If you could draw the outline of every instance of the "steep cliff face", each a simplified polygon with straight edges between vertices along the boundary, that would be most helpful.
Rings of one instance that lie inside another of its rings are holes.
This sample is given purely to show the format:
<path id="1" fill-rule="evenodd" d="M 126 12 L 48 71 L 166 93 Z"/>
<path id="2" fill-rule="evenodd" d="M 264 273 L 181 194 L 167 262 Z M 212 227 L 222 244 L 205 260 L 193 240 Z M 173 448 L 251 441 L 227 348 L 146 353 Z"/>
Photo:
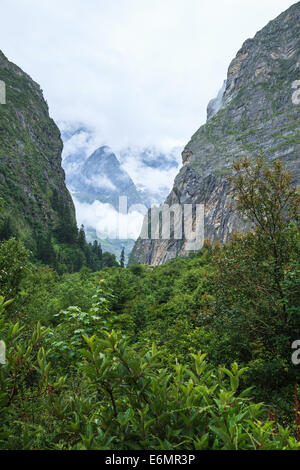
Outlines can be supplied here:
<path id="1" fill-rule="evenodd" d="M 65 176 L 61 164 L 62 142 L 59 129 L 49 115 L 48 106 L 43 97 L 42 89 L 31 78 L 18 67 L 9 61 L 0 50 L 0 80 L 6 84 L 6 104 L 0 104 L 0 196 L 3 200 L 5 215 L 10 218 L 14 234 L 23 240 L 29 248 L 36 250 L 36 234 L 41 231 L 46 234 L 60 224 L 62 217 L 75 227 L 75 213 L 73 203 L 65 184 Z"/>
<path id="2" fill-rule="evenodd" d="M 176 204 L 205 204 L 205 238 L 225 243 L 233 232 L 247 230 L 246 226 L 231 209 L 232 191 L 225 176 L 231 171 L 233 161 L 245 157 L 254 158 L 262 153 L 270 161 L 279 157 L 283 160 L 287 167 L 294 172 L 295 183 L 299 185 L 300 175 L 300 142 L 299 131 L 300 121 L 299 104 L 292 100 L 294 82 L 300 79 L 300 2 L 298 2 L 257 33 L 255 37 L 246 41 L 229 67 L 225 86 L 216 100 L 209 103 L 207 123 L 197 131 L 185 148 L 182 154 L 183 166 L 175 180 L 173 189 L 165 202 L 170 205 Z M 162 264 L 175 257 L 187 255 L 185 238 L 181 240 L 138 240 L 131 255 L 131 263 L 138 263 L 156 265 Z"/>

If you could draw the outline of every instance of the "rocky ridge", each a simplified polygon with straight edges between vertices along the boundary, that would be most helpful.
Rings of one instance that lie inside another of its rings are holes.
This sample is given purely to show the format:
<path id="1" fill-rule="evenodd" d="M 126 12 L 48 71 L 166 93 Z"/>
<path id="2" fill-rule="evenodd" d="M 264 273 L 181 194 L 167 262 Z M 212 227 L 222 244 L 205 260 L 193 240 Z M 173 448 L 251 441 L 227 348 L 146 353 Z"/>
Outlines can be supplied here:
<path id="1" fill-rule="evenodd" d="M 215 101 L 211 102 L 208 109 L 208 121 L 193 136 L 182 153 L 183 165 L 175 180 L 173 188 L 166 200 L 167 205 L 205 204 L 205 238 L 212 241 L 217 240 L 225 244 L 233 232 L 248 230 L 244 223 L 231 208 L 232 190 L 226 177 L 230 173 L 234 160 L 246 157 L 252 159 L 262 154 L 270 161 L 281 157 L 289 170 L 293 171 L 295 184 L 299 184 L 300 176 L 300 141 L 299 134 L 300 120 L 299 105 L 292 102 L 293 85 L 300 77 L 300 2 L 297 2 L 256 34 L 254 38 L 246 40 L 229 67 L 224 89 Z M 160 265 L 177 256 L 187 256 L 185 237 L 181 240 L 147 240 L 139 238 L 131 254 L 130 263 Z"/>

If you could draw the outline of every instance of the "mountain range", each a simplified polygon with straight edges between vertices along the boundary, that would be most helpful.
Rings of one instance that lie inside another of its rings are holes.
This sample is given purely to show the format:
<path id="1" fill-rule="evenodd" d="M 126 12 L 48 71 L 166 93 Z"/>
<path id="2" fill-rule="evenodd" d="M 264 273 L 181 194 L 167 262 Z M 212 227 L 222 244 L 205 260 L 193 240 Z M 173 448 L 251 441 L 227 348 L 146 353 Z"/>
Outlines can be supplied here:
<path id="1" fill-rule="evenodd" d="M 79 151 L 69 152 L 62 163 L 63 143 L 73 138 L 74 131 L 62 133 L 49 115 L 49 110 L 40 87 L 31 77 L 0 53 L 0 80 L 5 83 L 7 103 L 0 105 L 0 194 L 4 204 L 0 222 L 0 238 L 16 235 L 41 260 L 47 250 L 54 256 L 61 270 L 75 270 L 79 259 L 81 266 L 86 256 L 80 247 L 75 249 L 77 233 L 75 209 L 69 188 L 76 204 L 80 205 L 81 213 L 90 212 L 90 218 L 86 230 L 90 241 L 97 236 L 101 240 L 101 231 L 92 219 L 94 206 L 100 211 L 110 205 L 115 212 L 118 208 L 119 196 L 128 196 L 128 205 L 141 204 L 147 207 L 165 201 L 168 205 L 205 204 L 205 238 L 226 243 L 233 232 L 248 230 L 243 222 L 231 208 L 233 195 L 228 179 L 234 161 L 246 157 L 253 160 L 262 153 L 269 162 L 279 157 L 294 174 L 294 183 L 299 185 L 300 177 L 299 153 L 300 149 L 300 128 L 299 101 L 292 100 L 299 79 L 300 49 L 300 3 L 298 2 L 245 42 L 229 66 L 227 76 L 217 97 L 209 103 L 207 121 L 192 137 L 182 152 L 182 166 L 175 179 L 171 193 L 167 195 L 178 165 L 176 153 L 165 154 L 154 148 L 136 149 L 131 147 L 115 152 L 105 144 L 88 154 Z M 186 238 L 179 240 L 137 240 L 130 258 L 131 263 L 160 265 L 177 256 L 187 256 Z M 116 252 L 120 253 L 121 245 L 129 242 L 127 256 L 133 241 L 116 240 Z M 105 223 L 110 224 L 110 213 L 106 212 Z M 67 254 L 67 249 L 71 244 L 73 251 Z M 80 222 L 79 214 L 77 209 L 77 222 Z"/>

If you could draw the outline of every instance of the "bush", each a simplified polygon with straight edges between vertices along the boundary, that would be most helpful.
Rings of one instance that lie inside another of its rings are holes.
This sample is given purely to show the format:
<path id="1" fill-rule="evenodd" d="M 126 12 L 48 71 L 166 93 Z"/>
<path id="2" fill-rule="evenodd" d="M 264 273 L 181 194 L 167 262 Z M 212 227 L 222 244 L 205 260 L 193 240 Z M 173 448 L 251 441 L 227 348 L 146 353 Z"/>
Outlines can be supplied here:
<path id="1" fill-rule="evenodd" d="M 246 370 L 233 363 L 230 369 L 224 367 L 212 368 L 206 360 L 206 354 L 192 353 L 190 365 L 177 363 L 169 367 L 164 367 L 163 350 L 158 351 L 154 343 L 150 349 L 135 344 L 118 329 L 119 317 L 112 314 L 109 307 L 111 294 L 102 282 L 94 299 L 94 305 L 87 314 L 72 307 L 63 313 L 64 319 L 58 328 L 63 334 L 58 344 L 54 334 L 37 324 L 32 333 L 23 330 L 19 323 L 13 324 L 5 319 L 4 312 L 8 305 L 0 297 L 0 337 L 7 345 L 6 363 L 0 366 L 0 413 L 2 424 L 0 443 L 1 449 L 112 449 L 125 450 L 156 449 L 160 450 L 247 449 L 299 449 L 300 445 L 293 436 L 293 429 L 282 426 L 268 416 L 263 403 L 253 403 L 249 397 L 252 389 L 241 390 L 240 381 Z M 56 367 L 51 367 L 51 358 Z"/>
<path id="2" fill-rule="evenodd" d="M 9 239 L 11 240 L 0 242 L 0 295 L 9 298 L 14 298 L 18 293 L 21 281 L 28 269 L 29 265 L 29 252 L 24 248 L 23 244 L 14 239 Z"/>

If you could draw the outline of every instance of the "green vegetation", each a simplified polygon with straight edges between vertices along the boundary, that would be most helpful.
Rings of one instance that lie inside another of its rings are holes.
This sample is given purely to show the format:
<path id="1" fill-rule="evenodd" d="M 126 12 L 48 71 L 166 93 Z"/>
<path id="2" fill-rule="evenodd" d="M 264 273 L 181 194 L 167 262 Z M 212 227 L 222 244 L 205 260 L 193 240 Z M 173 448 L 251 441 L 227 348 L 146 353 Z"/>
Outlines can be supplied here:
<path id="1" fill-rule="evenodd" d="M 38 85 L 27 75 L 6 59 L 0 50 L 0 80 L 5 81 L 7 93 L 7 103 L 0 108 L 0 195 L 4 203 L 0 219 L 0 241 L 7 240 L 13 237 L 22 242 L 30 254 L 31 261 L 51 266 L 59 273 L 76 272 L 85 266 L 94 272 L 106 265 L 115 266 L 119 263 L 109 254 L 102 254 L 101 247 L 86 243 L 83 229 L 77 229 L 74 206 L 65 184 L 65 176 L 61 166 L 61 154 L 63 146 L 59 129 L 49 115 L 48 106 Z"/>
<path id="2" fill-rule="evenodd" d="M 28 253 L 21 243 L 11 239 L 0 244 L 0 338 L 6 345 L 6 364 L 0 366 L 0 449 L 179 449 L 300 449 L 299 367 L 292 363 L 292 343 L 299 337 L 300 291 L 300 273 L 299 192 L 291 183 L 291 177 L 277 160 L 269 167 L 260 159 L 254 166 L 245 160 L 235 164 L 232 182 L 235 188 L 237 210 L 253 224 L 253 230 L 247 235 L 235 234 L 225 247 L 207 243 L 200 252 L 153 269 L 142 265 L 104 267 L 93 273 L 86 266 L 76 273 L 59 273 L 50 267 L 32 264 Z M 84 246 L 84 231 L 80 229 L 77 244 Z"/>

